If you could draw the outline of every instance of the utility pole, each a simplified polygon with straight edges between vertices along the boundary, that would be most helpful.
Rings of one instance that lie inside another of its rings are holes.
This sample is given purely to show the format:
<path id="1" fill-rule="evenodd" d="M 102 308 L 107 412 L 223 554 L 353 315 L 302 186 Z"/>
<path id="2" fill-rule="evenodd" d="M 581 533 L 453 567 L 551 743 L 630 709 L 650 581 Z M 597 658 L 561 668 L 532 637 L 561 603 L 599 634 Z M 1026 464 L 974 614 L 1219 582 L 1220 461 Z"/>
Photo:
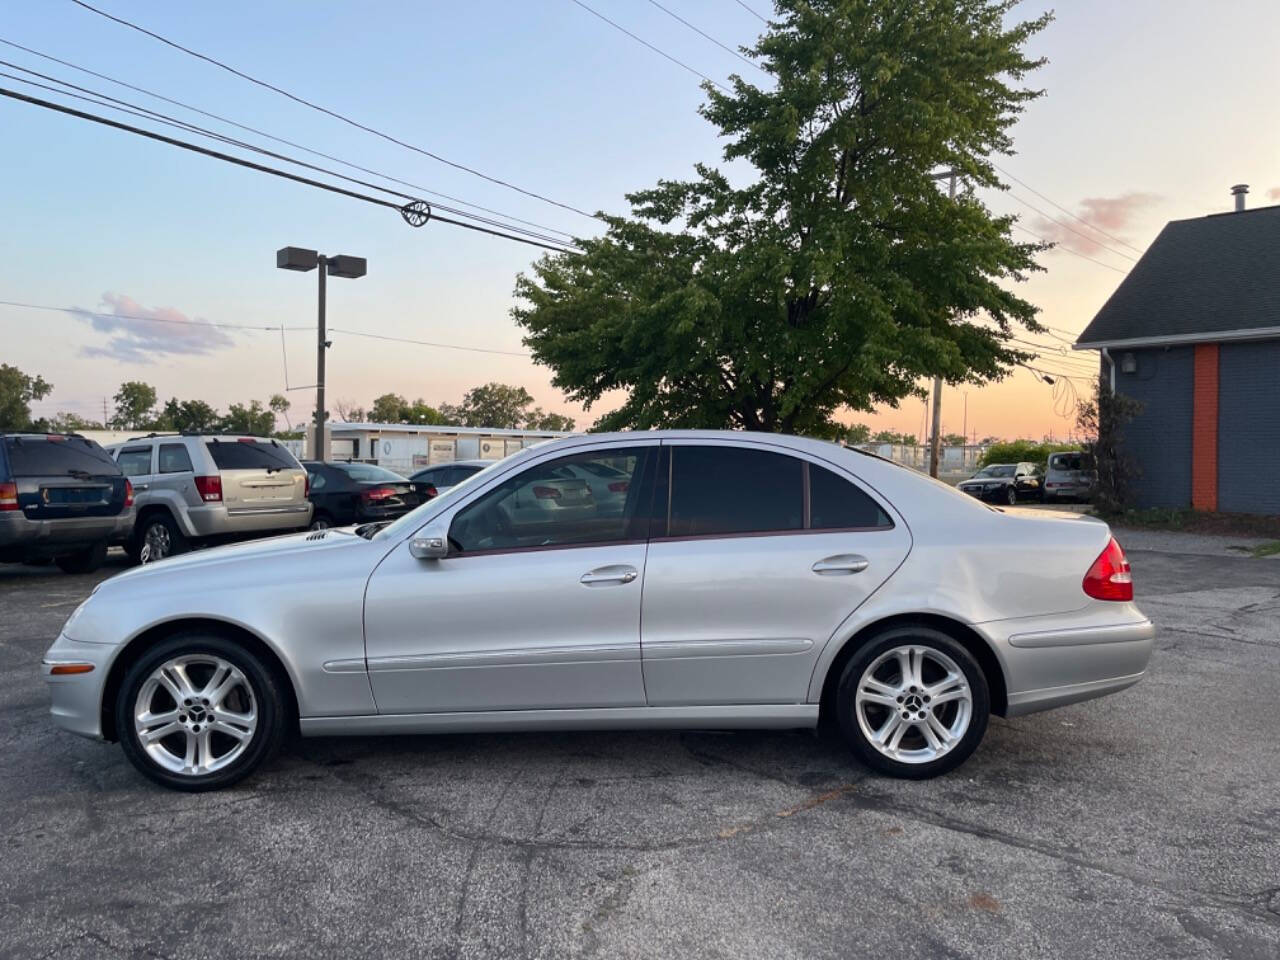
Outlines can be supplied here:
<path id="1" fill-rule="evenodd" d="M 324 255 L 318 255 L 318 307 L 317 374 L 313 456 L 317 460 L 324 461 L 325 457 L 324 437 L 325 415 L 325 370 L 327 341 L 326 336 L 326 283 L 328 258 Z"/>
<path id="2" fill-rule="evenodd" d="M 940 434 L 941 424 L 941 396 L 943 383 L 941 376 L 935 376 L 933 386 L 932 429 L 932 436 L 930 442 L 929 475 L 934 478 L 938 478 L 941 440 Z M 954 200 L 956 191 L 957 179 L 957 172 L 954 168 L 948 171 L 935 175 L 935 179 L 949 178 L 949 199 Z"/>

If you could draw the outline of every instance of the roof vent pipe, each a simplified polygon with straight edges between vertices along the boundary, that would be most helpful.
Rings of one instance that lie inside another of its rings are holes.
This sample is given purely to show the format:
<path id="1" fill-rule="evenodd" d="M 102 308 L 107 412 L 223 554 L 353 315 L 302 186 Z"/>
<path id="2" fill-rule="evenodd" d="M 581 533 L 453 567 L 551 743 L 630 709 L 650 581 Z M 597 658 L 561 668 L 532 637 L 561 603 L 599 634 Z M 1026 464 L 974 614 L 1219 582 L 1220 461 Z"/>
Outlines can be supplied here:
<path id="1" fill-rule="evenodd" d="M 1245 198 L 1249 190 L 1248 184 L 1238 184 L 1231 187 L 1231 192 L 1235 199 L 1235 204 L 1234 206 L 1235 212 L 1241 212 L 1245 210 Z"/>

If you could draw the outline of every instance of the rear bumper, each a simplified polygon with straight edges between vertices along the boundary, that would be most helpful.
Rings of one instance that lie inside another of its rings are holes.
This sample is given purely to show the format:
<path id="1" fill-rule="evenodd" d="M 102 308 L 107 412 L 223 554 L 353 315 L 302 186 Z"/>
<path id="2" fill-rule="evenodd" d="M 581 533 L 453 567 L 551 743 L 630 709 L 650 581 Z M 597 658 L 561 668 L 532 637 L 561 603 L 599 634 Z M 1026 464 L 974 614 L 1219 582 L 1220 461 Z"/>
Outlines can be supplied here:
<path id="1" fill-rule="evenodd" d="M 45 520 L 29 519 L 19 511 L 0 512 L 0 549 L 11 548 L 38 553 L 86 546 L 104 540 L 124 539 L 134 525 L 135 511 L 130 507 L 113 516 L 91 516 Z"/>
<path id="2" fill-rule="evenodd" d="M 993 640 L 1003 662 L 1008 696 L 1007 716 L 1016 716 L 1087 700 L 1123 690 L 1139 681 L 1145 675 L 1154 645 L 1155 628 L 1131 603 L 1111 617 L 1095 609 L 1075 618 L 1061 618 L 1053 625 L 1039 618 L 1029 621 L 1002 621 L 979 626 Z"/>
<path id="3" fill-rule="evenodd" d="M 310 522 L 312 514 L 312 504 L 308 501 L 300 503 L 291 503 L 278 507 L 229 511 L 222 503 L 191 508 L 185 512 L 187 529 L 183 531 L 187 536 L 196 538 L 246 535 L 265 532 L 288 531 L 306 527 Z"/>

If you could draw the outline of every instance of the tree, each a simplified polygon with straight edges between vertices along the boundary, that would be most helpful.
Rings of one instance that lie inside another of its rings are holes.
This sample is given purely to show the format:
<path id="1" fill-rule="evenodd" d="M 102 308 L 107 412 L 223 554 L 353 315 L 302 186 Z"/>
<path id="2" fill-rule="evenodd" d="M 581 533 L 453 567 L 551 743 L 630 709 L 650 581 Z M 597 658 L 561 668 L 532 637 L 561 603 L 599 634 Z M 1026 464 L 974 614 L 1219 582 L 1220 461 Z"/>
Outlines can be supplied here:
<path id="1" fill-rule="evenodd" d="M 962 446 L 966 445 L 968 441 L 963 435 L 954 433 L 948 433 L 943 435 L 942 439 L 942 443 L 947 446 Z"/>
<path id="2" fill-rule="evenodd" d="M 872 438 L 873 442 L 903 445 L 915 446 L 918 441 L 916 436 L 912 434 L 900 433 L 888 430 L 880 430 Z"/>
<path id="3" fill-rule="evenodd" d="M 62 411 L 47 420 L 47 428 L 50 433 L 74 433 L 86 430 L 99 430 L 104 429 L 102 424 L 72 412 Z"/>
<path id="4" fill-rule="evenodd" d="M 1020 85 L 1039 64 L 1022 50 L 1051 16 L 1003 25 L 1016 0 L 777 0 L 774 21 L 752 52 L 776 82 L 760 89 L 735 76 L 731 94 L 705 83 L 707 102 L 700 111 L 727 138 L 724 160 L 754 167 L 754 179 L 739 186 L 718 170 L 698 164 L 694 181 L 668 181 L 629 195 L 633 216 L 604 216 L 605 236 L 575 241 L 583 253 L 546 255 L 517 281 L 514 314 L 536 361 L 554 369 L 554 383 L 588 408 L 610 390 L 627 390 L 627 402 L 595 423 L 597 427 L 733 427 L 833 436 L 841 431 L 832 414 L 842 408 L 865 411 L 923 393 L 922 378 L 939 375 L 952 385 L 997 380 L 1028 355 L 1011 348 L 1008 338 L 1021 326 L 1037 332 L 1036 308 L 1007 289 L 1036 267 L 1032 256 L 1044 246 L 1012 240 L 1013 217 L 995 216 L 969 191 L 950 201 L 935 181 L 935 170 L 949 167 L 976 188 L 1002 186 L 988 157 L 1013 151 L 1008 129 L 1038 92 Z"/>
<path id="5" fill-rule="evenodd" d="M 570 432 L 574 430 L 576 425 L 575 420 L 567 415 L 545 412 L 539 407 L 535 407 L 526 414 L 523 425 L 524 429 L 545 431 Z"/>
<path id="6" fill-rule="evenodd" d="M 276 393 L 271 396 L 268 401 L 268 407 L 276 417 L 283 416 L 286 422 L 286 426 L 289 431 L 293 430 L 288 415 L 288 411 L 291 406 L 291 402 L 284 394 Z"/>
<path id="7" fill-rule="evenodd" d="M 366 422 L 366 413 L 363 407 L 357 406 L 352 400 L 337 400 L 335 406 L 339 418 L 346 422 Z"/>
<path id="8" fill-rule="evenodd" d="M 1134 399 L 1111 392 L 1105 380 L 1099 377 L 1092 399 L 1079 402 L 1077 410 L 1077 427 L 1087 439 L 1083 446 L 1092 456 L 1099 481 L 1093 503 L 1102 515 L 1120 513 L 1131 505 L 1132 481 L 1141 474 L 1137 464 L 1123 449 L 1123 427 L 1142 411 L 1142 405 Z"/>
<path id="9" fill-rule="evenodd" d="M 524 422 L 527 408 L 533 403 L 533 398 L 525 388 L 496 382 L 492 382 L 469 390 L 461 403 L 462 425 L 470 427 L 486 427 L 512 429 L 520 428 Z"/>
<path id="10" fill-rule="evenodd" d="M 868 425 L 861 423 L 856 423 L 848 428 L 843 438 L 846 443 L 852 445 L 864 444 L 870 442 L 871 438 L 871 431 Z"/>
<path id="11" fill-rule="evenodd" d="M 159 430 L 195 433 L 211 432 L 219 428 L 221 417 L 217 410 L 203 400 L 180 401 L 176 398 L 169 398 L 160 410 L 154 424 Z"/>
<path id="12" fill-rule="evenodd" d="M 376 423 L 399 423 L 404 422 L 404 416 L 409 404 L 404 397 L 394 393 L 385 393 L 374 400 L 369 412 L 370 421 Z"/>
<path id="13" fill-rule="evenodd" d="M 994 463 L 1009 463 L 1030 462 L 1038 464 L 1042 470 L 1046 469 L 1048 456 L 1053 452 L 1079 450 L 1081 445 L 1069 443 L 1052 443 L 1023 439 L 993 443 L 986 448 L 979 460 L 979 465 L 984 466 Z"/>
<path id="14" fill-rule="evenodd" d="M 108 425 L 114 429 L 123 430 L 138 430 L 147 429 L 154 425 L 155 416 L 153 409 L 157 401 L 157 396 L 155 388 L 141 381 L 130 381 L 122 383 L 114 398 L 114 410 Z"/>
<path id="15" fill-rule="evenodd" d="M 269 436 L 275 429 L 275 415 L 270 409 L 266 408 L 257 400 L 252 400 L 248 406 L 240 404 L 231 404 L 226 415 L 222 418 L 218 426 L 223 432 L 256 436 Z"/>
<path id="16" fill-rule="evenodd" d="M 30 402 L 40 400 L 49 395 L 54 388 L 39 375 L 29 376 L 15 366 L 0 363 L 0 430 L 20 431 L 29 429 L 32 425 L 30 413 Z"/>

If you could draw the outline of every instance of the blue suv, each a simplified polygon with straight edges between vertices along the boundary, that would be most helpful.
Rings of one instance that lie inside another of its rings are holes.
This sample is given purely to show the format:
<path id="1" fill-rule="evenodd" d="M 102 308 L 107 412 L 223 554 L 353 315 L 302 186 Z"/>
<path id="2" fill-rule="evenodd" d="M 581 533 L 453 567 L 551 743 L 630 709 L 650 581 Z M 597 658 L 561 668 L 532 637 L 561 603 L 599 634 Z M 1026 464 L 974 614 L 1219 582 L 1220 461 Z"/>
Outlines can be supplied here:
<path id="1" fill-rule="evenodd" d="M 0 562 L 20 563 L 52 559 L 66 572 L 78 573 L 92 571 L 103 563 L 109 541 L 127 538 L 134 523 L 133 490 L 110 454 L 93 441 L 77 435 L 12 433 L 0 435 Z"/>

